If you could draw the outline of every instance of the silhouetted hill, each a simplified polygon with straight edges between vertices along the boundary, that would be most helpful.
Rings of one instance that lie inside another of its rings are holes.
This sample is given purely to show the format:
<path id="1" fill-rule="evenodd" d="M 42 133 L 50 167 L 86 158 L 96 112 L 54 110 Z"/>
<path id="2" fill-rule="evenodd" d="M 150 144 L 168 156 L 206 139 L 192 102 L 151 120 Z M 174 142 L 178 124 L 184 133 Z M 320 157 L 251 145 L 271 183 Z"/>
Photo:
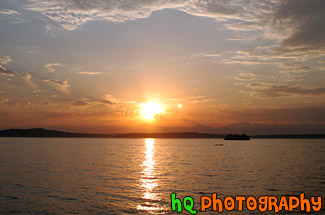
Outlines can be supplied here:
<path id="1" fill-rule="evenodd" d="M 244 122 L 234 123 L 226 126 L 218 127 L 214 127 L 202 125 L 197 125 L 189 127 L 179 126 L 161 126 L 153 125 L 149 123 L 144 123 L 137 126 L 91 126 L 71 128 L 61 128 L 53 127 L 52 130 L 69 130 L 70 132 L 81 133 L 102 134 L 108 133 L 112 134 L 131 133 L 185 133 L 192 132 L 197 133 L 220 134 L 239 133 L 237 134 L 245 133 L 251 136 L 254 135 L 264 135 L 287 134 L 325 134 L 325 124 L 286 124 L 282 125 L 278 124 L 260 124 Z M 5 129 L 3 126 L 0 129 Z"/>
<path id="2" fill-rule="evenodd" d="M 41 128 L 35 128 L 31 129 L 16 129 L 0 130 L 0 137 L 46 137 L 69 138 L 224 138 L 225 134 L 198 133 L 199 132 L 178 132 L 156 133 L 135 133 L 113 134 L 99 134 L 77 133 L 65 132 L 53 130 L 49 130 Z M 250 136 L 253 138 L 325 138 L 325 134 L 279 134 L 275 135 L 260 135 Z"/>
<path id="3" fill-rule="evenodd" d="M 221 138 L 225 136 L 222 134 L 213 134 L 201 133 L 191 132 L 169 133 L 136 133 L 114 134 L 97 134 L 77 133 L 65 132 L 53 130 L 49 130 L 41 128 L 35 128 L 31 129 L 18 129 L 0 130 L 0 137 L 66 137 L 71 138 L 75 137 L 96 138 Z"/>
<path id="4" fill-rule="evenodd" d="M 15 129 L 1 130 L 0 132 L 0 136 L 3 137 L 86 137 L 90 135 L 88 134 L 74 133 L 58 131 L 54 130 L 49 130 L 41 128 L 34 128 L 30 129 Z"/>

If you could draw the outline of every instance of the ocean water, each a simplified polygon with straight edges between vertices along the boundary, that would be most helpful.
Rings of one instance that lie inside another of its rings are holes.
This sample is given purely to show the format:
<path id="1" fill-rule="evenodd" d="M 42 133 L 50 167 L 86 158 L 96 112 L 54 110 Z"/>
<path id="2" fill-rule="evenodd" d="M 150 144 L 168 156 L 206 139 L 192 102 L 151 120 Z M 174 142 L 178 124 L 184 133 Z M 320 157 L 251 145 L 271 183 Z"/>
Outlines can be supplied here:
<path id="1" fill-rule="evenodd" d="M 192 196 L 195 200 L 194 209 L 198 210 L 199 214 L 219 214 L 215 212 L 199 212 L 201 195 L 210 195 L 215 192 L 220 197 L 241 195 L 243 196 L 280 195 L 298 195 L 303 192 L 308 196 L 322 196 L 322 210 L 316 214 L 324 214 L 325 168 L 325 140 L 293 139 L 253 139 L 249 141 L 225 141 L 221 139 L 139 139 L 43 138 L 0 138 L 0 214 L 165 214 L 178 214 L 171 211 L 170 194 L 175 192 L 178 197 Z M 223 214 L 260 214 L 258 210 L 251 212 L 230 211 Z M 186 210 L 182 214 L 189 214 Z"/>

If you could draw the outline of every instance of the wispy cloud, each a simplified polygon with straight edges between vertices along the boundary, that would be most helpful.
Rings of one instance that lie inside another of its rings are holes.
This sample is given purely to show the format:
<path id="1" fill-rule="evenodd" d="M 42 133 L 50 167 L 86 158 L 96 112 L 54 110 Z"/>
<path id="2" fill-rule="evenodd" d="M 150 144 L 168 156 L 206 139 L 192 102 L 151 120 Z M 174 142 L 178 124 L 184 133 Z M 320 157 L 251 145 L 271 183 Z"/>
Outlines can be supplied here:
<path id="1" fill-rule="evenodd" d="M 87 101 L 83 100 L 74 100 L 72 103 L 73 106 L 85 106 L 89 104 Z"/>
<path id="2" fill-rule="evenodd" d="M 118 1 L 98 0 L 90 1 L 68 0 L 64 1 L 60 0 L 30 0 L 25 5 L 25 9 L 39 12 L 43 14 L 50 23 L 55 23 L 60 27 L 69 30 L 74 30 L 86 22 L 97 20 L 104 20 L 112 22 L 123 22 L 129 20 L 134 20 L 151 17 L 152 12 L 164 9 L 174 9 L 185 12 L 194 16 L 206 17 L 224 22 L 223 29 L 234 31 L 238 33 L 238 38 L 233 38 L 230 40 L 242 40 L 243 33 L 255 33 L 244 38 L 247 40 L 257 35 L 266 38 L 271 38 L 277 40 L 279 47 L 278 52 L 286 53 L 290 52 L 292 53 L 297 51 L 302 52 L 309 50 L 320 50 L 324 53 L 325 43 L 324 39 L 325 33 L 325 27 L 323 23 L 325 16 L 324 10 L 325 6 L 324 1 L 314 0 L 294 0 L 252 1 L 242 0 L 216 1 L 185 1 L 177 0 L 173 1 L 163 0 L 150 0 Z"/>
<path id="3" fill-rule="evenodd" d="M 224 59 L 220 61 L 220 63 L 225 64 L 236 64 L 251 65 L 258 65 L 262 63 L 259 61 L 255 61 L 251 60 L 253 61 L 243 60 L 236 60 L 228 59 Z"/>
<path id="4" fill-rule="evenodd" d="M 52 78 L 44 81 L 54 84 L 58 86 L 65 87 L 70 87 L 70 85 L 69 85 L 67 80 L 65 81 L 59 81 L 55 79 Z"/>
<path id="5" fill-rule="evenodd" d="M 325 42 L 324 38 L 325 32 L 325 28 L 324 24 L 325 16 L 324 9 L 325 11 L 325 4 L 323 1 L 313 0 L 300 0 L 292 1 L 288 0 L 286 1 L 282 1 L 279 8 L 273 12 L 270 21 L 272 26 L 282 31 L 288 28 L 290 32 L 288 37 L 282 41 L 282 46 L 295 47 L 304 47 L 310 49 L 319 49 L 325 47 Z"/>
<path id="6" fill-rule="evenodd" d="M 312 68 L 308 66 L 304 66 L 295 64 L 281 63 L 279 65 L 280 68 L 285 69 L 280 72 L 283 73 L 304 73 L 308 72 L 312 70 Z"/>
<path id="7" fill-rule="evenodd" d="M 25 23 L 26 21 L 23 17 L 22 19 L 22 14 L 19 12 L 15 10 L 7 9 L 2 9 L 1 11 L 0 9 L 0 14 L 1 18 L 0 20 L 3 22 L 8 22 L 6 23 L 14 24 Z"/>
<path id="8" fill-rule="evenodd" d="M 195 104 L 202 103 L 206 103 L 213 102 L 217 99 L 213 98 L 210 98 L 205 96 L 190 96 L 192 97 L 188 97 L 186 100 L 187 103 Z"/>
<path id="9" fill-rule="evenodd" d="M 84 98 L 80 98 L 82 99 L 77 99 L 72 102 L 73 107 L 74 106 L 85 107 L 93 105 L 111 105 L 114 103 L 108 100 L 102 99 L 96 99 Z"/>
<path id="10" fill-rule="evenodd" d="M 208 57 L 220 57 L 222 55 L 218 54 L 206 54 L 203 56 Z"/>
<path id="11" fill-rule="evenodd" d="M 270 85 L 258 84 L 256 85 L 250 85 L 250 86 L 253 90 L 254 91 L 250 91 L 254 97 L 268 98 L 275 97 L 299 96 L 305 97 L 312 96 L 320 96 L 324 94 L 325 94 L 325 88 L 323 87 L 315 87 L 295 86 L 275 85 Z"/>
<path id="12" fill-rule="evenodd" d="M 83 72 L 78 72 L 78 74 L 89 75 L 96 75 L 103 74 L 101 72 L 97 72 L 85 71 L 81 71 Z"/>
<path id="13" fill-rule="evenodd" d="M 109 94 L 105 94 L 104 96 L 104 100 L 107 101 L 109 101 L 111 103 L 119 103 L 122 101 L 118 99 L 113 96 L 114 95 Z"/>
<path id="14" fill-rule="evenodd" d="M 52 79 L 44 80 L 44 81 L 49 83 L 56 89 L 60 91 L 65 94 L 68 94 L 69 93 L 68 88 L 71 86 L 69 85 L 67 80 L 63 81 L 61 81 L 51 78 Z"/>
<path id="15" fill-rule="evenodd" d="M 230 30 L 242 32 L 244 31 L 248 31 L 264 30 L 264 27 L 256 22 L 243 21 L 239 21 L 241 22 L 228 23 L 224 25 L 225 28 Z"/>
<path id="16" fill-rule="evenodd" d="M 3 65 L 7 64 L 13 60 L 8 56 L 0 56 L 0 64 L 4 64 Z"/>
<path id="17" fill-rule="evenodd" d="M 30 10 L 39 11 L 48 18 L 57 23 L 64 28 L 69 30 L 73 30 L 77 28 L 81 25 L 89 21 L 96 20 L 105 20 L 113 22 L 123 22 L 127 20 L 134 20 L 149 17 L 152 13 L 152 12 L 167 8 L 173 9 L 177 9 L 196 16 L 204 16 L 216 19 L 225 18 L 240 18 L 240 14 L 245 9 L 242 2 L 233 0 L 225 2 L 223 1 L 185 1 L 177 0 L 173 1 L 159 0 L 155 0 L 115 1 L 109 1 L 103 0 L 89 1 L 67 0 L 68 1 L 52 0 L 33 0 L 25 7 Z"/>
<path id="18" fill-rule="evenodd" d="M 19 12 L 14 10 L 6 9 L 2 9 L 4 10 L 0 10 L 0 14 L 9 15 L 15 15 L 19 14 Z"/>
<path id="19" fill-rule="evenodd" d="M 12 70 L 7 70 L 6 68 L 1 65 L 0 66 L 0 75 L 10 76 L 14 76 L 14 72 L 10 71 Z"/>
<path id="20" fill-rule="evenodd" d="M 236 80 L 245 81 L 249 81 L 254 80 L 256 79 L 256 75 L 254 73 L 244 72 L 240 72 L 235 78 Z"/>
<path id="21" fill-rule="evenodd" d="M 44 66 L 48 72 L 55 72 L 55 69 L 52 67 L 60 66 L 64 66 L 60 63 L 48 63 L 50 64 L 45 64 Z"/>

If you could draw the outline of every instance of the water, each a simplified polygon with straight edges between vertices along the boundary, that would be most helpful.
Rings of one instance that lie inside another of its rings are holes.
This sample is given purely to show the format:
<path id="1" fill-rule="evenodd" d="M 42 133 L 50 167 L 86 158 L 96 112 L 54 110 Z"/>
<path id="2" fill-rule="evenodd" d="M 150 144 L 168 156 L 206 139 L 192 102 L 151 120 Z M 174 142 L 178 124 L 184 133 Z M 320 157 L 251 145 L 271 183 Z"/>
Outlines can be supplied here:
<path id="1" fill-rule="evenodd" d="M 322 196 L 322 210 L 317 214 L 324 214 L 325 169 L 325 141 L 298 139 L 291 140 L 279 139 L 254 139 L 250 141 L 225 141 L 221 139 L 112 139 L 18 138 L 0 138 L 0 214 L 9 214 L 13 213 L 26 214 L 171 214 L 170 205 L 170 194 L 175 191 L 178 197 L 193 196 L 195 200 L 195 209 L 200 210 L 200 195 L 209 195 L 216 192 L 220 198 L 230 195 L 253 195 L 257 197 L 261 195 L 298 195 L 303 192 L 308 196 Z M 243 214 L 234 211 L 224 214 Z M 252 212 L 245 211 L 249 213 L 261 214 L 257 211 Z M 198 214 L 210 214 L 211 212 Z"/>

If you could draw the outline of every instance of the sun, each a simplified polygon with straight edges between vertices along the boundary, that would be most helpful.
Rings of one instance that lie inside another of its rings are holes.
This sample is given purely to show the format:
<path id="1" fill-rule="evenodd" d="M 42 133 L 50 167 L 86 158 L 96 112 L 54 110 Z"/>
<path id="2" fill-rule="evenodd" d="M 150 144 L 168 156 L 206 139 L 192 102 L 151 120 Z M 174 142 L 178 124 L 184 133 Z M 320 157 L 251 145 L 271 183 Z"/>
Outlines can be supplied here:
<path id="1" fill-rule="evenodd" d="M 142 102 L 144 103 L 140 103 L 141 109 L 140 113 L 141 113 L 143 118 L 147 120 L 154 120 L 155 116 L 163 112 L 165 112 L 164 111 L 161 105 L 157 103 L 151 103 L 153 102 L 146 103 Z"/>

